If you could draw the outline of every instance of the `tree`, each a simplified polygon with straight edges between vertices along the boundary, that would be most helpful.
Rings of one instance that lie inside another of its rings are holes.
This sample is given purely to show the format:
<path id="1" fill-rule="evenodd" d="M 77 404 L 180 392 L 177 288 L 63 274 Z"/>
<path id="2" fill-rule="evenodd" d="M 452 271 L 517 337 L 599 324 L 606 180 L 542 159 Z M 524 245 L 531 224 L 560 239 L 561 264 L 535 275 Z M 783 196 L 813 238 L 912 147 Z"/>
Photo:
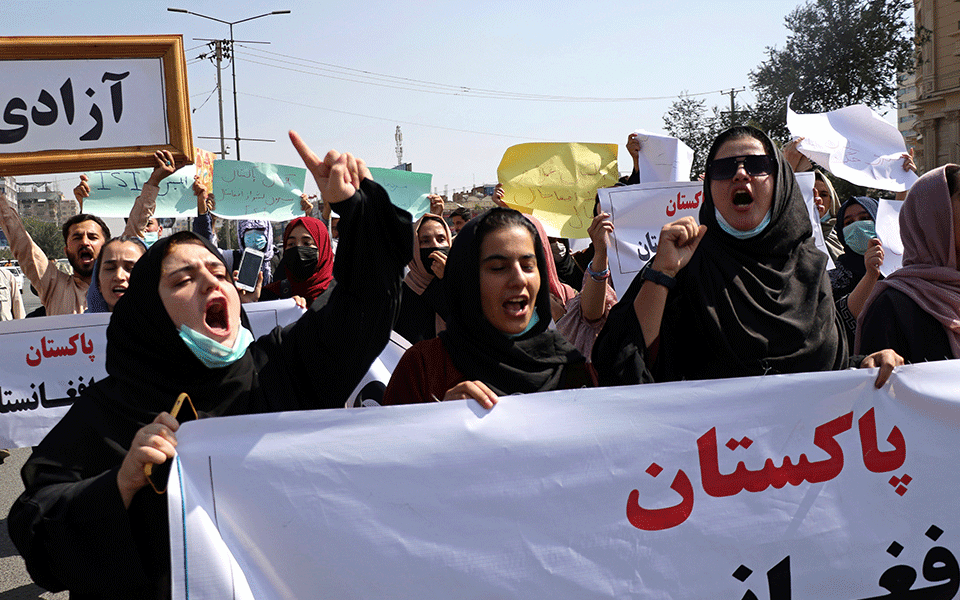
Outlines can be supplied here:
<path id="1" fill-rule="evenodd" d="M 776 139 L 784 142 L 789 134 L 786 125 L 786 97 L 793 92 L 791 109 L 803 113 L 825 112 L 860 103 L 876 109 L 894 105 L 897 88 L 897 74 L 913 70 L 915 54 L 912 25 L 907 20 L 907 11 L 913 7 L 911 0 L 809 0 L 786 16 L 786 26 L 791 32 L 783 49 L 767 48 L 767 60 L 749 75 L 757 101 L 753 119 Z"/>
<path id="2" fill-rule="evenodd" d="M 61 229 L 57 224 L 43 221 L 35 218 L 26 217 L 22 219 L 26 231 L 49 259 L 52 260 L 65 257 L 65 245 Z"/>
<path id="3" fill-rule="evenodd" d="M 712 114 L 706 110 L 706 100 L 698 100 L 684 93 L 670 105 L 672 106 L 663 117 L 666 131 L 672 136 L 678 138 L 694 151 L 694 158 L 690 175 L 690 180 L 696 180 L 705 170 L 705 161 L 711 145 L 715 137 L 730 126 L 730 117 L 717 107 L 713 107 Z M 738 104 L 736 108 L 738 115 L 742 112 L 743 107 Z"/>

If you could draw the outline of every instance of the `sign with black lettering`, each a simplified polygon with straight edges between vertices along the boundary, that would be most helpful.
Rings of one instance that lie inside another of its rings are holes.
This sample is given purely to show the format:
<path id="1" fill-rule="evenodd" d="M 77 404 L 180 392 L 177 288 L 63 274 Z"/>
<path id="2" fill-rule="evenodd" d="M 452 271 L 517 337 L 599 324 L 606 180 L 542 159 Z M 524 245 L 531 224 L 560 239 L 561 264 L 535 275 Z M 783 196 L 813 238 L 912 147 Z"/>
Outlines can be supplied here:
<path id="1" fill-rule="evenodd" d="M 87 170 L 103 167 L 153 166 L 153 151 L 166 148 L 181 162 L 192 162 L 193 154 L 182 41 L 180 36 L 132 36 L 128 37 L 66 37 L 0 38 L 0 80 L 5 82 L 0 92 L 0 175 L 31 174 Z"/>

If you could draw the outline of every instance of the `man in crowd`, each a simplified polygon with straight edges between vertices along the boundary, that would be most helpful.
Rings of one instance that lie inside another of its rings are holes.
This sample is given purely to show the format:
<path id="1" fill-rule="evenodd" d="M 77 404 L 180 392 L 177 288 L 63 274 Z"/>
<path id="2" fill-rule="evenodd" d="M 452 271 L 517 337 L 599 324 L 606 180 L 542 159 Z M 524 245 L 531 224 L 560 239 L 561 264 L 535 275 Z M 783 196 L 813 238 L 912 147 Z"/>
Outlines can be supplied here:
<path id="1" fill-rule="evenodd" d="M 155 168 L 142 187 L 141 192 L 135 201 L 125 225 L 124 236 L 136 236 L 142 238 L 148 248 L 162 236 L 163 229 L 157 218 L 153 216 L 156 209 L 156 202 L 163 180 L 175 173 L 177 168 L 174 162 L 174 158 L 168 150 L 157 150 L 154 154 Z M 74 188 L 74 193 L 82 212 L 85 199 L 91 195 L 91 189 L 87 175 L 81 175 L 79 185 Z"/>
<path id="2" fill-rule="evenodd" d="M 456 235 L 461 229 L 470 219 L 470 214 L 466 207 L 460 206 L 450 214 L 450 222 L 453 235 Z"/>
<path id="3" fill-rule="evenodd" d="M 76 215 L 64 223 L 62 230 L 65 246 L 64 251 L 74 271 L 73 276 L 57 269 L 55 261 L 50 260 L 26 231 L 18 213 L 10 206 L 5 197 L 0 196 L 0 225 L 25 276 L 35 287 L 48 316 L 81 313 L 86 309 L 86 296 L 96 260 L 105 241 L 110 238 L 110 230 L 99 217 L 87 214 Z"/>
<path id="4" fill-rule="evenodd" d="M 145 228 L 143 238 L 148 248 L 159 239 L 160 235 L 162 235 L 163 228 L 156 217 L 151 216 L 148 220 Z"/>
<path id="5" fill-rule="evenodd" d="M 0 321 L 18 319 L 22 319 L 25 315 L 25 311 L 21 295 L 20 286 L 15 275 L 10 271 L 6 269 L 0 268 Z"/>

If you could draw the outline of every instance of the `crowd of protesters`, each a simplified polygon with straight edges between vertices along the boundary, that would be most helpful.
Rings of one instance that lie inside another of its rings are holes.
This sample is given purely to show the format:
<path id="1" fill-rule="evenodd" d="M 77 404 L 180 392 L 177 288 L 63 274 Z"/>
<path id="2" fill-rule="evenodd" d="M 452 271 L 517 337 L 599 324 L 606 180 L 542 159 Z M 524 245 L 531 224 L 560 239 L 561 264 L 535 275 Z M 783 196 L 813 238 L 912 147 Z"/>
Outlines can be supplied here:
<path id="1" fill-rule="evenodd" d="M 70 589 L 73 598 L 167 598 L 170 574 L 166 503 L 144 467 L 162 464 L 175 454 L 178 421 L 167 412 L 182 391 L 190 394 L 197 417 L 341 407 L 395 330 L 412 343 L 394 371 L 381 403 L 400 404 L 469 399 L 492 411 L 502 396 L 560 389 L 877 367 L 874 384 L 881 388 L 895 367 L 905 362 L 960 358 L 960 167 L 949 165 L 926 173 L 908 193 L 900 220 L 905 249 L 903 269 L 881 280 L 882 249 L 868 223 L 876 219 L 876 199 L 860 197 L 841 202 L 824 173 L 817 176 L 818 208 L 836 267 L 828 272 L 829 255 L 816 246 L 811 221 L 791 163 L 762 131 L 737 126 L 717 136 L 708 154 L 699 221 L 688 217 L 663 225 L 658 250 L 626 290 L 613 290 L 607 252 L 613 225 L 597 201 L 589 228 L 590 248 L 574 255 L 562 240 L 550 239 L 537 219 L 501 205 L 477 215 L 460 208 L 444 219 L 441 199 L 432 197 L 431 211 L 416 221 L 394 205 L 360 158 L 332 151 L 318 157 L 295 132 L 289 136 L 321 191 L 321 219 L 305 216 L 287 223 L 275 272 L 267 259 L 253 292 L 240 292 L 233 282 L 240 254 L 215 247 L 208 191 L 197 183 L 198 213 L 194 231 L 161 236 L 152 216 L 160 181 L 176 170 L 170 153 L 157 152 L 155 170 L 134 205 L 124 234 L 114 239 L 101 219 L 83 212 L 63 225 L 63 237 L 73 276 L 57 270 L 26 233 L 15 211 L 0 200 L 0 223 L 25 274 L 38 291 L 48 315 L 111 310 L 105 379 L 87 388 L 34 452 L 21 473 L 26 489 L 9 514 L 10 533 L 36 583 L 50 590 Z M 254 340 L 242 303 L 293 297 L 305 311 L 299 321 Z M 263 251 L 272 247 L 270 223 L 246 220 L 238 229 L 238 243 Z M 638 183 L 639 140 L 631 135 L 627 144 L 635 170 L 622 184 Z M 90 193 L 82 180 L 77 198 Z M 330 235 L 334 217 L 337 242 Z"/>

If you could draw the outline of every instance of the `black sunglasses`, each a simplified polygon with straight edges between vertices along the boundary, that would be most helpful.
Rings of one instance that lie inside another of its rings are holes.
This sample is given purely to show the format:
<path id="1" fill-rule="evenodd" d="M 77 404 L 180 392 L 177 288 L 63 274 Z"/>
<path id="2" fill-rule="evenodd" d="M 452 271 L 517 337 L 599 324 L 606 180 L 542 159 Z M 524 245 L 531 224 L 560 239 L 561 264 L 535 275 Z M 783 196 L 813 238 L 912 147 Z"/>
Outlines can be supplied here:
<path id="1" fill-rule="evenodd" d="M 716 159 L 710 162 L 707 168 L 708 177 L 713 180 L 728 180 L 734 177 L 741 164 L 749 176 L 754 177 L 762 175 L 772 174 L 775 170 L 776 164 L 769 155 L 748 155 L 744 156 Z"/>

